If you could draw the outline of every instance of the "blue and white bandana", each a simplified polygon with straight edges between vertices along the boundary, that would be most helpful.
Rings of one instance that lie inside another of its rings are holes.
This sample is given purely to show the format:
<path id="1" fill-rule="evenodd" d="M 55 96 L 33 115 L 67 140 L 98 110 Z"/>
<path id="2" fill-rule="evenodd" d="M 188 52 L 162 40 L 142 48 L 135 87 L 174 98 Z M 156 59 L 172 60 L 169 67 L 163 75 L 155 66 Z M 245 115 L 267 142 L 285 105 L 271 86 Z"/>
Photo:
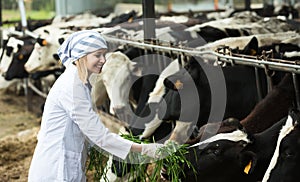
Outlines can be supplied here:
<path id="1" fill-rule="evenodd" d="M 58 50 L 58 54 L 62 63 L 67 67 L 70 63 L 90 53 L 100 49 L 107 49 L 107 44 L 106 42 L 99 32 L 92 30 L 82 30 L 84 31 L 79 31 L 74 33 L 69 36 L 67 40 L 65 40 Z"/>

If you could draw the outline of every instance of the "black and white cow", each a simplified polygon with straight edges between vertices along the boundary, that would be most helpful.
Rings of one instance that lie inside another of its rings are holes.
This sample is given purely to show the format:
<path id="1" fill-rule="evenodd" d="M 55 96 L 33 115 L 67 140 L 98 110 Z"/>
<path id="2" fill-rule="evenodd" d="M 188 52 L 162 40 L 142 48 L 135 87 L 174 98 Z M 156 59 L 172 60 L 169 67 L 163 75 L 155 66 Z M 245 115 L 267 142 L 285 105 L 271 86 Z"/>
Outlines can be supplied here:
<path id="1" fill-rule="evenodd" d="M 1 54 L 0 71 L 2 73 L 6 73 L 13 59 L 14 52 L 15 53 L 16 53 L 18 49 L 18 47 L 21 47 L 24 43 L 25 42 L 21 40 L 12 36 L 9 36 L 6 40 L 2 41 L 4 42 L 3 48 Z"/>
<path id="2" fill-rule="evenodd" d="M 35 39 L 31 37 L 20 37 L 19 40 L 23 42 L 22 44 L 18 44 L 17 46 L 17 50 L 13 52 L 11 56 L 11 60 L 2 60 L 5 61 L 9 61 L 10 63 L 5 73 L 5 79 L 7 80 L 11 80 L 15 78 L 23 78 L 28 77 L 28 73 L 24 68 L 24 66 L 32 52 L 35 41 Z"/>
<path id="3" fill-rule="evenodd" d="M 214 42 L 214 41 L 229 37 L 236 37 L 252 35 L 260 34 L 264 34 L 277 32 L 281 32 L 292 31 L 296 29 L 285 20 L 270 17 L 272 18 L 265 19 L 259 16 L 252 12 L 242 12 L 240 13 L 236 13 L 233 17 L 212 21 L 211 21 L 193 26 L 187 28 L 186 31 L 190 31 L 197 32 L 201 36 L 208 42 Z"/>
<path id="4" fill-rule="evenodd" d="M 3 45 L 1 49 L 0 71 L 0 91 L 3 92 L 4 92 L 11 89 L 17 92 L 17 94 L 19 94 L 21 90 L 23 84 L 21 80 L 17 79 L 9 80 L 9 81 L 4 78 L 5 74 L 7 71 L 12 60 L 13 52 L 14 50 L 16 53 L 17 49 L 17 45 L 19 44 L 22 45 L 23 43 L 24 42 L 8 35 L 10 33 L 9 32 L 4 30 L 3 33 Z M 9 41 L 10 39 L 10 43 Z"/>
<path id="5" fill-rule="evenodd" d="M 290 108 L 294 106 L 295 96 L 294 88 L 292 79 L 292 75 L 290 73 L 286 73 L 286 74 L 279 84 L 273 87 L 273 88 L 262 100 L 257 103 L 251 113 L 241 120 L 240 123 L 247 131 L 253 134 L 261 132 L 265 130 L 273 125 L 279 120 L 287 115 Z M 217 133 L 227 132 L 231 131 L 235 128 L 228 125 L 222 123 L 224 122 L 215 122 L 213 123 L 209 123 L 203 126 L 199 130 L 199 132 L 197 137 L 188 141 L 189 144 L 193 144 L 198 142 L 202 139 L 211 136 L 215 135 Z"/>
<path id="6" fill-rule="evenodd" d="M 269 165 L 268 169 L 267 169 L 262 182 L 293 182 L 299 180 L 300 175 L 297 169 L 299 169 L 300 159 L 299 149 L 300 145 L 300 133 L 299 126 L 300 116 L 299 111 L 290 112 L 289 116 L 285 124 L 282 128 L 277 141 L 277 145 L 272 158 Z"/>
<path id="7" fill-rule="evenodd" d="M 52 19 L 38 20 L 29 20 L 31 19 L 27 20 L 27 27 L 26 27 L 29 31 L 33 31 L 38 28 L 48 25 L 52 23 Z M 22 22 L 18 22 L 15 26 L 15 30 L 18 31 L 20 31 L 20 33 L 23 29 L 23 27 L 21 23 Z"/>
<path id="8" fill-rule="evenodd" d="M 224 133 L 220 133 L 196 144 L 190 147 L 189 152 L 186 156 L 188 160 L 192 163 L 196 171 L 196 175 L 190 167 L 183 165 L 183 169 L 184 175 L 182 175 L 182 181 L 201 181 L 206 182 L 210 181 L 219 182 L 254 182 L 262 180 L 265 172 L 270 162 L 276 146 L 278 136 L 282 127 L 286 121 L 286 117 L 285 117 L 263 132 L 253 135 L 246 132 L 241 125 L 237 122 L 231 127 L 237 128 L 232 132 Z M 167 176 L 164 170 L 163 177 Z"/>
<path id="9" fill-rule="evenodd" d="M 65 39 L 70 35 L 72 31 L 62 29 L 50 25 L 48 26 L 41 27 L 34 31 L 34 32 L 38 37 L 37 41 L 34 45 L 34 48 L 31 55 L 30 56 L 24 66 L 26 71 L 30 73 L 37 71 L 48 70 L 51 66 L 53 67 L 58 65 L 58 60 L 53 57 L 57 54 L 57 50 L 60 45 L 63 41 Z"/>
<path id="10" fill-rule="evenodd" d="M 288 109 L 293 102 L 294 98 L 294 89 L 292 84 L 291 75 L 284 77 L 286 77 L 279 86 L 277 86 L 283 78 L 285 74 L 284 72 L 276 72 L 276 74 L 270 78 L 272 85 L 274 85 L 271 92 L 264 101 L 258 104 L 257 108 L 250 115 L 243 115 L 248 117 L 246 118 L 238 118 L 240 119 L 244 119 L 242 122 L 246 127 L 249 131 L 254 132 L 262 131 L 287 114 Z M 261 55 L 263 51 L 273 50 L 273 54 L 278 57 L 277 58 L 282 59 L 284 54 L 291 52 L 298 52 L 298 42 L 293 40 L 298 40 L 298 35 L 294 33 L 290 32 L 283 34 L 281 32 L 279 37 L 272 38 L 267 36 L 268 34 L 264 35 L 250 36 L 236 38 L 236 40 L 232 38 L 223 39 L 219 41 L 202 46 L 201 49 L 205 50 L 209 49 L 213 49 L 219 46 L 224 45 L 228 45 L 231 49 L 233 53 L 237 52 L 235 53 L 250 55 Z M 269 113 L 264 111 L 268 109 L 262 109 L 265 105 L 269 106 L 265 108 L 273 108 L 272 110 L 277 110 L 276 114 L 269 117 L 265 113 Z M 146 128 L 144 132 L 143 137 L 150 137 L 149 131 L 153 131 L 153 129 Z M 273 103 L 275 99 L 276 100 L 281 103 L 280 106 L 282 107 L 274 108 L 276 106 L 268 103 Z M 266 93 L 266 90 L 262 90 L 262 97 L 264 97 Z M 255 124 L 250 123 L 257 123 L 261 122 L 259 129 Z M 297 58 L 298 57 L 288 57 L 291 61 Z M 172 113 L 179 114 L 180 108 L 177 108 L 178 110 Z M 250 126 L 252 125 L 258 131 L 253 131 Z M 168 91 L 173 94 L 172 98 L 177 98 L 172 91 Z M 284 97 L 280 97 L 279 93 L 283 94 Z M 174 77 L 172 81 L 177 81 Z M 182 131 L 177 131 L 180 133 L 185 133 Z M 170 88 L 174 87 L 171 83 Z M 264 76 L 261 76 L 262 79 L 265 79 Z M 235 48 L 243 48 L 239 50 Z M 264 80 L 261 84 L 265 84 Z M 154 122 L 158 124 L 162 122 Z M 171 99 L 167 99 L 168 101 L 173 100 Z M 268 120 L 264 123 L 263 120 Z M 172 119 L 171 117 L 166 119 Z M 151 124 L 154 126 L 156 124 Z"/>
<path id="11" fill-rule="evenodd" d="M 242 119 L 248 115 L 258 101 L 255 79 L 255 74 L 253 68 L 242 66 L 217 67 L 215 66 L 203 63 L 192 58 L 185 68 L 175 74 L 168 77 L 164 82 L 167 90 L 164 96 L 164 102 L 160 103 L 158 115 L 161 120 L 172 120 L 181 121 L 181 124 L 177 123 L 175 128 L 169 140 L 174 140 L 180 143 L 185 142 L 195 126 L 200 127 L 210 121 L 219 121 L 231 117 Z M 219 88 L 220 94 L 215 90 Z M 261 73 L 263 78 L 263 73 Z"/>

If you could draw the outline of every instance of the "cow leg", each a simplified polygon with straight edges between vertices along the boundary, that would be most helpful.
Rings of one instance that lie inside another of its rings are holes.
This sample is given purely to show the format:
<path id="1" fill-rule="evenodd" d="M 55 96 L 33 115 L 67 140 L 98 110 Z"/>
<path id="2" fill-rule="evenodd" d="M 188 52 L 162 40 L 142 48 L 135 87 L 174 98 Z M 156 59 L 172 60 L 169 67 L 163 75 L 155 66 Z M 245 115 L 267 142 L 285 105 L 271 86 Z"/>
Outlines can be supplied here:
<path id="1" fill-rule="evenodd" d="M 117 177 L 112 171 L 111 169 L 113 157 L 112 155 L 109 155 L 109 158 L 106 165 L 106 169 L 103 171 L 105 171 L 105 175 L 102 175 L 100 181 L 101 182 L 110 181 L 114 182 L 112 181 L 116 181 Z"/>

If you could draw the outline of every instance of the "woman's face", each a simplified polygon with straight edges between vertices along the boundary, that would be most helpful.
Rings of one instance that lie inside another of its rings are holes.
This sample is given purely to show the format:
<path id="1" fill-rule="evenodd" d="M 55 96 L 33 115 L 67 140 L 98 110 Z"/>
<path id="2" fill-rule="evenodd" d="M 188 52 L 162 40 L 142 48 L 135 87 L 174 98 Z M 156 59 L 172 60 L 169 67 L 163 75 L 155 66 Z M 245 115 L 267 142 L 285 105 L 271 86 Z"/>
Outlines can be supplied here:
<path id="1" fill-rule="evenodd" d="M 87 69 L 89 73 L 89 74 L 94 73 L 98 74 L 99 73 L 101 72 L 102 68 L 106 61 L 105 56 L 107 49 L 100 49 L 96 51 L 89 54 L 87 54 Z"/>

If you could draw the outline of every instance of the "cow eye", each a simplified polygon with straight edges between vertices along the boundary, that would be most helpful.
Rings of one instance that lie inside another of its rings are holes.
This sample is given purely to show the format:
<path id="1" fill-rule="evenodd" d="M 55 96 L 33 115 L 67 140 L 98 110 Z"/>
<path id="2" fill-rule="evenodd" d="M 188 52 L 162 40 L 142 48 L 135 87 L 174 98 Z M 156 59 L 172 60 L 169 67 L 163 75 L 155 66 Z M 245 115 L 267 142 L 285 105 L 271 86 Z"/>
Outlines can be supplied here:
<path id="1" fill-rule="evenodd" d="M 246 147 L 247 146 L 247 142 L 243 141 L 239 141 L 239 145 L 242 147 Z"/>
<path id="2" fill-rule="evenodd" d="M 216 155 L 218 155 L 222 152 L 218 149 L 216 149 L 212 152 Z"/>
<path id="3" fill-rule="evenodd" d="M 211 154 L 218 155 L 222 152 L 218 149 L 213 148 L 209 149 L 205 152 L 208 154 Z"/>
<path id="4" fill-rule="evenodd" d="M 286 159 L 291 158 L 295 155 L 294 154 L 293 152 L 289 150 L 285 150 L 282 155 L 283 158 Z"/>
<path id="5" fill-rule="evenodd" d="M 219 147 L 219 144 L 217 144 L 209 148 L 204 152 L 207 154 L 211 154 L 218 155 L 222 152 L 221 151 Z"/>

